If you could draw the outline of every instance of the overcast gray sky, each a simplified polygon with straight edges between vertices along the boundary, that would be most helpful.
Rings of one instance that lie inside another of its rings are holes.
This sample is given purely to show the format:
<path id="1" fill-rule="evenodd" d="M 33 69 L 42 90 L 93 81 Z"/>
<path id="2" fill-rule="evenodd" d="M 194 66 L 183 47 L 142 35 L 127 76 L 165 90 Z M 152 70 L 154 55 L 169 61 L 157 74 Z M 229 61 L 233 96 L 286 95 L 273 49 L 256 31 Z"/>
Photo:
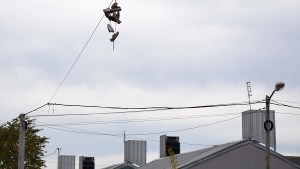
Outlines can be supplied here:
<path id="1" fill-rule="evenodd" d="M 300 21 L 300 0 L 249 1 L 227 0 L 200 1 L 158 0 L 120 0 L 122 24 L 116 26 L 120 34 L 116 41 L 114 52 L 112 49 L 111 36 L 106 29 L 107 19 L 103 19 L 88 45 L 64 83 L 53 99 L 54 103 L 133 107 L 156 106 L 187 106 L 242 102 L 247 101 L 246 81 L 251 81 L 252 89 L 252 100 L 261 100 L 271 93 L 276 82 L 281 81 L 286 83 L 285 89 L 275 94 L 272 99 L 295 106 L 300 106 L 300 65 Z M 3 123 L 17 117 L 48 102 L 80 52 L 103 14 L 102 10 L 108 6 L 111 1 L 81 0 L 43 0 L 11 1 L 0 0 L 0 89 L 0 122 Z M 239 113 L 249 109 L 249 105 L 236 107 L 196 109 L 192 110 L 149 112 L 121 115 L 108 115 L 49 117 L 36 117 L 37 124 L 48 123 L 58 124 L 73 122 L 77 123 L 137 119 L 148 119 L 168 117 L 195 116 L 191 119 L 132 123 L 94 124 L 66 127 L 111 134 L 121 134 L 125 131 L 129 134 L 170 131 L 212 123 L 236 117 L 232 115 L 203 118 L 195 118 L 201 115 Z M 62 148 L 61 154 L 72 155 L 81 156 L 95 156 L 97 168 L 123 161 L 123 138 L 99 135 L 72 133 L 40 126 L 44 130 L 40 133 L 50 138 L 46 148 L 47 154 L 54 152 L 57 147 Z M 182 143 L 210 145 L 220 144 L 241 139 L 241 117 L 236 119 L 210 126 L 185 131 L 165 134 L 179 136 Z M 276 112 L 277 145 L 279 153 L 286 155 L 300 155 L 300 110 L 272 105 L 271 106 Z M 46 107 L 30 114 L 33 115 L 43 115 L 74 113 L 87 113 L 108 112 L 99 109 Z M 147 139 L 148 153 L 148 162 L 159 157 L 159 144 L 155 140 L 159 140 L 159 134 L 144 136 L 131 136 L 136 138 Z M 45 158 L 49 169 L 56 168 L 56 154 Z M 203 146 L 182 144 L 182 152 L 203 148 Z M 251 106 L 255 109 L 261 109 L 265 107 L 262 103 Z M 288 115 L 279 113 L 291 113 L 299 115 Z"/>

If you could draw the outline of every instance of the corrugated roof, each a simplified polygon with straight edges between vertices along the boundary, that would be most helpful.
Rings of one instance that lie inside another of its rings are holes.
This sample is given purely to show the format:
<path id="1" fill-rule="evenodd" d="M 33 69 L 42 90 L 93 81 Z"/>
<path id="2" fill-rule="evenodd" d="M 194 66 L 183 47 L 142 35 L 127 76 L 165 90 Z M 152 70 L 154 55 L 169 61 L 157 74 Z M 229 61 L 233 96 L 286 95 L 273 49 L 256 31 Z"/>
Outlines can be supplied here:
<path id="1" fill-rule="evenodd" d="M 124 167 L 129 166 L 133 168 L 138 168 L 139 166 L 134 164 L 130 162 L 122 162 L 124 163 L 116 164 L 115 164 L 111 166 L 104 168 L 102 169 L 119 169 Z"/>
<path id="2" fill-rule="evenodd" d="M 194 163 L 200 163 L 204 161 L 215 157 L 244 145 L 249 144 L 255 146 L 260 149 L 264 150 L 264 146 L 261 145 L 256 141 L 249 139 L 247 139 L 220 145 L 195 151 L 189 152 L 187 153 L 177 154 L 176 157 L 178 164 L 178 168 L 186 168 Z M 171 165 L 170 164 L 170 159 L 169 157 L 165 157 L 153 161 L 145 165 L 140 167 L 139 169 L 172 169 Z M 278 153 L 271 150 L 271 154 L 281 159 L 290 164 L 299 168 L 300 168 L 300 166 Z"/>
<path id="3" fill-rule="evenodd" d="M 216 146 L 199 150 L 186 153 L 178 154 L 176 156 L 177 161 L 179 166 L 179 168 L 186 165 L 196 161 L 198 161 L 214 154 L 215 153 L 230 147 L 237 144 L 241 142 L 242 142 L 246 141 L 245 140 L 234 142 L 233 142 Z M 169 157 L 165 157 L 153 161 L 145 165 L 140 167 L 139 169 L 170 169 L 172 168 L 170 164 L 170 159 Z"/>

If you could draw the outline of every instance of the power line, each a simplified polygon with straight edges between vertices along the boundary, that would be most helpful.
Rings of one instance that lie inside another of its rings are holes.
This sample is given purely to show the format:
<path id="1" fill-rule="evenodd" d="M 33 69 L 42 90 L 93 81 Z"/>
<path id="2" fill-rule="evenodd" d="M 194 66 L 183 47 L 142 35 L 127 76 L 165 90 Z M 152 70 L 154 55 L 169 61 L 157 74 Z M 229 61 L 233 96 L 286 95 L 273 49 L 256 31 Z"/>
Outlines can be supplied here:
<path id="1" fill-rule="evenodd" d="M 117 109 L 125 109 L 129 111 L 108 112 L 94 113 L 78 113 L 60 114 L 56 114 L 48 115 L 50 114 L 44 115 L 34 115 L 29 117 L 49 117 L 68 116 L 77 116 L 96 115 L 115 114 L 137 113 L 152 111 L 157 111 L 172 110 L 191 109 L 210 108 L 220 107 L 239 106 L 248 105 L 248 102 L 242 102 L 240 103 L 236 103 L 220 104 L 208 105 L 194 106 L 174 107 L 111 107 L 105 106 L 85 105 L 73 105 L 52 103 L 48 103 L 48 105 L 52 105 L 68 107 L 72 107 L 91 108 L 99 108 L 104 109 L 102 108 Z M 256 101 L 256 102 L 251 103 L 254 104 L 263 103 L 260 101 Z"/>
<path id="2" fill-rule="evenodd" d="M 271 103 L 271 104 L 279 106 L 287 107 L 291 108 L 300 109 L 300 107 L 296 106 L 293 106 L 281 103 L 273 101 L 276 103 Z"/>
<path id="3" fill-rule="evenodd" d="M 49 101 L 50 102 L 51 102 L 61 87 L 62 85 L 65 81 L 68 76 L 74 67 L 80 57 L 90 41 L 100 24 L 103 19 L 105 15 L 103 14 L 100 20 L 97 24 L 92 33 L 90 36 L 82 49 L 73 63 L 65 76 L 61 82 L 58 87 L 53 94 Z M 113 0 L 111 1 L 109 7 L 112 4 Z"/>
<path id="4" fill-rule="evenodd" d="M 68 132 L 80 134 L 96 135 L 109 136 L 123 138 L 123 134 L 117 134 L 105 133 L 95 132 L 97 131 L 84 130 L 72 128 L 66 127 L 54 127 L 44 126 L 44 127 L 52 129 L 57 130 Z M 158 140 L 145 139 L 143 138 L 132 137 L 128 136 L 130 137 L 125 137 L 128 138 L 138 140 L 142 140 L 156 142 L 161 142 Z M 213 145 L 202 144 L 190 143 L 180 143 L 185 145 L 200 146 L 206 146 L 204 147 L 211 146 L 215 146 Z"/>
<path id="5" fill-rule="evenodd" d="M 215 125 L 216 124 L 228 121 L 241 117 L 243 115 L 241 115 L 231 118 L 223 120 L 218 121 L 213 123 L 210 123 L 206 124 L 193 127 L 186 128 L 175 130 L 166 131 L 160 132 L 142 133 L 132 134 L 125 134 L 129 136 L 134 135 L 152 135 L 163 134 L 168 133 L 179 132 L 189 130 L 191 130 L 207 126 Z"/>
<path id="6" fill-rule="evenodd" d="M 151 118 L 143 119 L 145 118 L 120 120 L 102 121 L 93 121 L 79 122 L 63 123 L 55 124 L 51 123 L 37 122 L 41 124 L 39 125 L 37 126 L 65 126 L 84 125 L 96 125 L 94 124 L 100 125 L 107 124 L 124 123 L 128 123 L 147 122 L 155 122 L 160 121 L 179 120 L 185 120 L 193 118 L 193 119 L 198 118 L 206 118 L 213 117 L 228 116 L 237 115 L 241 113 L 228 113 L 226 114 L 216 114 L 204 115 L 186 116 L 175 116 L 177 117 L 171 116 L 167 117 L 155 118 Z"/>
<path id="7" fill-rule="evenodd" d="M 300 116 L 300 113 L 288 113 L 276 112 L 276 114 L 280 114 L 289 115 L 293 115 Z"/>
<path id="8" fill-rule="evenodd" d="M 167 109 L 171 109 L 171 107 L 126 107 L 110 106 L 106 106 L 90 105 L 86 105 L 74 104 L 70 104 L 54 103 L 47 103 L 48 105 L 55 106 L 72 107 L 88 108 L 92 108 L 109 109 L 139 109 L 137 110 L 144 109 L 142 110 L 147 109 L 164 109 L 162 108 Z"/>
<path id="9" fill-rule="evenodd" d="M 85 134 L 96 135 L 110 136 L 117 137 L 123 137 L 123 134 L 118 134 L 102 133 L 93 131 L 85 130 L 77 129 L 66 127 L 54 127 L 44 126 L 44 127 L 52 129 L 64 131 L 68 132 L 77 133 Z"/>
<path id="10" fill-rule="evenodd" d="M 68 104 L 52 103 L 48 103 L 48 105 L 58 106 L 73 107 L 93 108 L 101 108 L 118 109 L 194 109 L 201 108 L 218 107 L 235 106 L 243 105 L 247 105 L 250 103 L 246 102 L 242 102 L 238 103 L 230 103 L 222 104 L 204 105 L 189 106 L 173 107 L 161 106 L 143 107 L 118 107 L 106 106 L 88 105 Z M 255 101 L 250 104 L 264 103 L 260 101 Z"/>
<path id="11" fill-rule="evenodd" d="M 57 152 L 57 148 L 54 152 L 44 156 L 43 158 L 47 157 L 56 153 Z"/>
<path id="12" fill-rule="evenodd" d="M 54 114 L 50 115 L 52 114 L 42 115 L 34 115 L 28 117 L 53 117 L 70 116 L 80 116 L 97 115 L 104 115 L 121 114 L 138 113 L 145 112 L 156 111 L 167 110 L 165 109 L 150 109 L 148 110 L 137 110 L 127 111 L 111 112 L 94 113 L 77 113 L 61 114 Z"/>
<path id="13" fill-rule="evenodd" d="M 153 135 L 169 133 L 178 132 L 189 130 L 191 130 L 203 127 L 214 125 L 220 123 L 221 123 L 235 119 L 240 117 L 243 115 L 240 115 L 235 117 L 223 120 L 222 120 L 215 122 L 202 125 L 186 128 L 174 130 L 158 132 L 145 133 L 127 134 L 125 135 L 129 136 L 144 135 Z M 123 134 L 119 134 L 101 133 L 97 132 L 88 130 L 76 129 L 68 127 L 54 126 L 56 127 L 44 126 L 45 127 L 49 128 L 54 129 L 71 132 L 77 133 L 88 134 L 103 135 L 119 137 L 123 137 Z"/>
<path id="14" fill-rule="evenodd" d="M 58 114 L 37 115 L 28 116 L 31 117 L 47 117 L 68 116 L 75 116 L 96 115 L 121 114 L 134 113 L 138 113 L 152 111 L 176 110 L 185 109 L 190 109 L 211 108 L 218 107 L 239 106 L 246 105 L 249 103 L 243 102 L 239 103 L 235 103 L 221 104 L 208 105 L 194 106 L 172 107 L 155 106 L 151 107 L 127 107 L 107 106 L 87 105 L 64 104 L 54 103 L 48 103 L 41 106 L 33 110 L 26 113 L 26 115 L 33 112 L 38 110 L 46 106 L 47 105 L 69 107 L 91 108 L 110 109 L 125 110 L 129 110 L 127 111 L 108 112 L 94 113 L 78 113 Z M 288 107 L 293 108 L 300 109 L 300 107 L 288 105 L 277 102 L 275 103 L 270 103 L 274 105 Z M 251 104 L 255 104 L 264 103 L 264 101 L 256 101 L 251 103 Z"/>
<path id="15" fill-rule="evenodd" d="M 48 105 L 49 104 L 45 104 L 37 108 L 26 113 L 24 114 L 26 115 L 36 111 Z"/>
<path id="16" fill-rule="evenodd" d="M 272 101 L 279 102 L 284 102 L 289 103 L 300 104 L 300 102 L 295 101 L 291 101 L 277 100 L 273 100 L 272 98 Z"/>
<path id="17" fill-rule="evenodd" d="M 174 132 L 179 132 L 189 130 L 197 129 L 197 128 L 209 126 L 228 121 L 238 118 L 243 116 L 244 115 L 240 115 L 235 117 L 223 120 L 218 121 L 211 123 L 206 124 L 193 127 L 186 128 L 175 130 L 158 132 L 146 133 L 131 134 L 127 134 L 128 138 L 140 140 L 152 141 L 156 142 L 160 142 L 161 141 L 145 139 L 133 137 L 130 136 L 145 135 L 149 135 L 164 134 Z M 44 127 L 52 129 L 64 131 L 69 132 L 82 134 L 99 135 L 110 136 L 123 138 L 123 134 L 119 134 L 103 133 L 97 132 L 95 131 L 78 129 L 67 127 L 58 126 L 52 127 L 46 125 Z M 183 143 L 181 144 L 191 145 L 210 146 L 216 146 L 214 145 L 194 144 L 190 143 Z M 257 135 L 260 135 L 264 133 L 261 133 Z M 283 114 L 287 114 L 285 113 L 280 113 Z M 255 113 L 257 112 L 252 112 Z"/>

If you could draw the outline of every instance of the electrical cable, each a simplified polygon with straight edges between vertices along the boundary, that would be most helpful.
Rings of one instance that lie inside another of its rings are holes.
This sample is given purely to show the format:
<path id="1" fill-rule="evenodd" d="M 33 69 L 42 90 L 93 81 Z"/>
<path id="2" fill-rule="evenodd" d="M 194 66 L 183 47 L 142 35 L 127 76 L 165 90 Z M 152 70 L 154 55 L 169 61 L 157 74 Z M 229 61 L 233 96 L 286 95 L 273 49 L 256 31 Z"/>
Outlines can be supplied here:
<path id="1" fill-rule="evenodd" d="M 109 124 L 113 124 L 118 123 L 116 124 L 123 123 L 128 123 L 147 122 L 165 121 L 174 120 L 185 120 L 193 118 L 193 119 L 202 118 L 217 117 L 224 116 L 228 116 L 237 115 L 241 113 L 228 113 L 226 114 L 216 114 L 204 115 L 186 116 L 179 116 L 173 117 L 175 116 L 164 117 L 158 118 L 154 118 L 140 119 L 142 118 L 136 119 L 117 120 L 107 121 L 94 121 L 78 122 L 64 123 L 54 124 L 52 123 L 36 122 L 40 124 L 36 126 L 67 126 L 86 125 L 93 125 L 97 124 L 98 125 Z"/>
<path id="2" fill-rule="evenodd" d="M 36 111 L 48 105 L 49 104 L 45 104 L 37 108 L 26 113 L 24 114 L 26 115 Z"/>
<path id="3" fill-rule="evenodd" d="M 273 100 L 272 98 L 272 101 L 279 102 L 284 102 L 289 103 L 300 104 L 300 102 L 295 101 L 291 101 L 277 100 Z"/>
<path id="4" fill-rule="evenodd" d="M 44 127 L 52 129 L 57 130 L 68 132 L 80 134 L 98 135 L 107 136 L 109 136 L 123 138 L 123 134 L 115 134 L 105 133 L 101 133 L 94 131 L 87 130 L 83 130 L 66 127 L 54 127 L 44 126 Z M 200 144 L 190 143 L 182 143 L 180 144 L 195 146 L 205 146 L 203 147 L 211 146 L 215 146 L 213 145 Z M 150 141 L 155 142 L 160 142 L 159 140 L 155 140 L 139 138 L 135 137 L 125 137 L 128 138 L 138 140 Z M 65 128 L 67 129 L 64 129 Z"/>
<path id="5" fill-rule="evenodd" d="M 241 102 L 243 103 L 234 103 L 222 104 L 208 105 L 194 106 L 174 107 L 128 107 L 107 107 L 101 106 L 81 105 L 72 105 L 62 104 L 52 103 L 48 103 L 48 105 L 53 105 L 70 107 L 74 107 L 91 108 L 99 108 L 104 109 L 102 108 L 119 109 L 133 109 L 128 111 L 115 112 L 95 113 L 82 113 L 62 114 L 56 114 L 48 115 L 50 114 L 44 115 L 34 115 L 29 117 L 50 117 L 69 116 L 78 116 L 95 115 L 114 114 L 120 114 L 133 113 L 137 113 L 151 111 L 156 111 L 171 110 L 190 109 L 208 108 L 221 107 L 238 106 L 247 105 L 250 103 L 246 102 Z M 260 101 L 256 101 L 256 102 L 251 103 L 254 104 L 263 103 Z"/>
<path id="6" fill-rule="evenodd" d="M 150 107 L 120 107 L 102 106 L 88 105 L 68 104 L 50 103 L 47 104 L 49 105 L 57 106 L 74 107 L 93 108 L 101 108 L 118 109 L 195 109 L 200 108 L 217 107 L 235 106 L 243 105 L 247 105 L 250 103 L 246 102 L 241 102 L 239 103 L 233 103 L 219 104 L 207 105 L 195 106 L 191 106 L 173 107 L 160 106 Z M 250 104 L 264 103 L 260 101 L 255 101 Z"/>
<path id="7" fill-rule="evenodd" d="M 274 100 L 270 100 L 276 103 L 271 103 L 269 104 L 280 106 L 287 107 L 291 108 L 300 109 L 300 107 L 299 106 L 295 106 L 284 104 Z M 264 101 L 266 100 L 259 102 L 261 103 L 267 103 Z M 297 103 L 296 101 L 295 103 Z"/>
<path id="8" fill-rule="evenodd" d="M 183 131 L 196 129 L 199 128 L 213 125 L 224 122 L 232 120 L 242 116 L 243 115 L 240 115 L 235 117 L 223 120 L 222 120 L 215 122 L 202 125 L 186 128 L 174 130 L 158 132 L 145 133 L 127 134 L 125 135 L 130 136 L 147 135 L 151 135 L 164 134 L 168 133 L 179 132 Z M 114 136 L 119 137 L 123 137 L 123 134 L 117 134 L 101 133 L 93 131 L 87 130 L 76 129 L 68 127 L 61 127 L 57 126 L 53 127 L 47 126 L 43 126 L 48 128 L 55 129 L 65 131 L 67 131 L 77 133 L 89 134 L 102 135 Z"/>
<path id="9" fill-rule="evenodd" d="M 145 133 L 129 134 L 125 134 L 129 136 L 136 135 L 152 135 L 163 134 L 170 133 L 179 132 L 183 131 L 196 129 L 199 128 L 208 126 L 213 125 L 224 122 L 229 121 L 240 117 L 243 115 L 241 115 L 231 118 L 223 120 L 218 121 L 213 123 L 210 123 L 206 124 L 193 127 L 186 128 L 175 130 L 166 131 L 160 132 L 155 132 Z"/>
<path id="10" fill-rule="evenodd" d="M 217 146 L 215 145 L 205 144 L 193 143 L 180 142 L 180 144 L 194 146 L 200 146 L 204 147 Z M 159 142 L 160 144 L 160 140 L 147 139 L 134 137 L 127 137 L 126 135 L 126 138 L 128 138 L 136 140 L 148 141 L 155 142 Z"/>
<path id="11" fill-rule="evenodd" d="M 176 130 L 161 132 L 154 133 L 134 134 L 127 134 L 127 137 L 125 138 L 129 138 L 139 140 L 143 140 L 150 141 L 159 142 L 161 141 L 154 140 L 144 139 L 133 137 L 130 136 L 135 135 L 144 135 L 161 134 L 171 132 L 176 132 L 188 130 L 196 129 L 198 128 L 216 124 L 232 120 L 242 116 L 244 115 L 239 115 L 239 116 L 232 118 L 219 121 L 212 123 L 207 124 L 193 127 Z M 101 135 L 117 137 L 123 137 L 123 134 L 118 134 L 102 133 L 88 130 L 74 129 L 76 128 L 62 127 L 58 126 L 54 127 L 44 126 L 44 127 L 57 130 L 82 134 Z M 188 145 L 207 146 L 217 146 L 215 145 L 211 145 L 197 144 L 185 143 L 181 143 L 184 144 Z M 257 136 L 258 136 L 265 133 L 259 133 L 261 134 L 257 134 Z M 255 113 L 257 112 L 252 112 Z"/>
<path id="12" fill-rule="evenodd" d="M 123 134 L 116 134 L 102 133 L 93 131 L 85 130 L 76 129 L 67 127 L 63 127 L 57 128 L 59 127 L 54 127 L 44 126 L 44 127 L 52 129 L 64 131 L 68 132 L 77 133 L 85 134 L 96 135 L 110 136 L 117 137 L 123 137 Z"/>
<path id="13" fill-rule="evenodd" d="M 235 119 L 244 116 L 242 115 L 238 115 L 238 116 L 231 118 L 223 120 L 218 121 L 211 123 L 206 124 L 192 127 L 186 128 L 175 130 L 166 131 L 160 132 L 142 133 L 132 134 L 127 134 L 127 136 L 142 135 L 151 135 L 162 134 L 175 132 L 179 132 L 189 130 L 196 129 L 202 127 L 214 125 L 220 123 L 221 123 Z M 67 127 L 63 127 L 56 125 L 55 127 L 57 128 L 51 127 L 48 126 L 50 125 L 42 125 L 42 126 L 54 129 L 60 129 L 56 127 L 65 128 L 67 129 L 63 129 L 68 131 L 71 130 L 75 130 L 75 132 L 79 132 L 78 131 L 82 133 L 83 132 L 89 132 L 83 134 L 90 134 L 97 133 L 95 134 L 99 135 L 99 132 L 97 132 L 86 130 L 81 130 Z M 100 135 L 110 135 L 117 136 L 121 136 L 124 134 L 114 134 L 100 133 Z M 253 112 L 251 113 L 255 113 L 257 112 Z M 63 130 L 62 128 L 61 130 Z"/>
<path id="14" fill-rule="evenodd" d="M 54 154 L 57 152 L 57 148 L 54 152 L 44 156 L 42 157 L 44 158 Z"/>
<path id="15" fill-rule="evenodd" d="M 69 104 L 53 103 L 46 103 L 49 105 L 55 106 L 72 107 L 88 108 L 92 108 L 109 109 L 119 109 L 117 110 L 124 109 L 130 109 L 134 110 L 139 109 L 137 110 L 152 109 L 168 109 L 166 108 L 172 109 L 169 107 L 124 107 L 110 106 L 106 106 L 90 105 L 85 105 L 73 104 Z"/>
<path id="16" fill-rule="evenodd" d="M 65 76 L 61 82 L 58 87 L 53 94 L 49 101 L 50 102 L 51 102 L 61 87 L 62 85 L 65 81 L 68 76 L 74 67 L 80 57 L 90 41 L 96 31 L 99 26 L 105 15 L 103 13 L 103 15 L 98 23 L 94 29 L 91 35 L 90 36 L 82 49 L 73 63 Z M 109 7 L 112 4 L 113 0 L 111 1 Z"/>
<path id="17" fill-rule="evenodd" d="M 300 109 L 300 107 L 296 106 L 292 106 L 290 105 L 284 104 L 277 102 L 273 103 L 269 103 L 271 104 L 279 106 L 287 107 L 291 108 Z"/>
<path id="18" fill-rule="evenodd" d="M 64 114 L 56 114 L 48 115 L 50 114 L 46 115 L 34 115 L 28 117 L 53 117 L 70 116 L 80 116 L 97 115 L 104 115 L 121 114 L 138 113 L 145 112 L 156 111 L 167 110 L 165 109 L 150 109 L 148 110 L 137 110 L 127 111 L 111 112 L 94 113 L 80 113 Z"/>
<path id="19" fill-rule="evenodd" d="M 300 113 L 286 113 L 280 112 L 276 112 L 276 114 L 290 115 L 300 116 Z"/>

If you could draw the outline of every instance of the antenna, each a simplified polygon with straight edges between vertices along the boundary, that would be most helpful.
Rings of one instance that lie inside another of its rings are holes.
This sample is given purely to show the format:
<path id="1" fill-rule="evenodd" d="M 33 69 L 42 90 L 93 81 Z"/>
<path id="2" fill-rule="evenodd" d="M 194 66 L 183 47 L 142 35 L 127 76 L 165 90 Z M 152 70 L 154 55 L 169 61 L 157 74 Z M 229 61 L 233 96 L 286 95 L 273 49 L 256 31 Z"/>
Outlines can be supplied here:
<path id="1" fill-rule="evenodd" d="M 251 109 L 251 98 L 250 97 L 252 96 L 251 87 L 250 81 L 246 82 L 247 87 L 247 91 L 249 103 L 250 111 Z"/>
<path id="2" fill-rule="evenodd" d="M 126 140 L 126 134 L 124 130 L 124 136 L 123 134 L 124 138 L 123 139 L 125 140 L 123 140 L 125 144 Z"/>

